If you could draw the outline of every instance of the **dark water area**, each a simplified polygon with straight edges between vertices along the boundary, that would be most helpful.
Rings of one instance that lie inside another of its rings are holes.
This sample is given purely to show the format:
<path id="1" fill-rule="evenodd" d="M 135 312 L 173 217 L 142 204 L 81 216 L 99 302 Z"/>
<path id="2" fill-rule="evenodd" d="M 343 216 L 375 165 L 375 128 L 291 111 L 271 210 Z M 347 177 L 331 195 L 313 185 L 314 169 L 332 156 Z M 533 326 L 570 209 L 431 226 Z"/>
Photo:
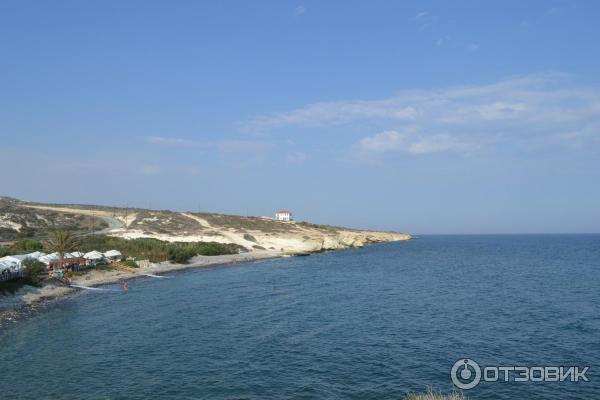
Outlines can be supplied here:
<path id="1" fill-rule="evenodd" d="M 588 382 L 483 382 L 465 393 L 470 399 L 600 399 L 600 235 L 484 235 L 480 236 L 426 236 L 412 241 L 382 244 L 360 249 L 259 262 L 251 264 L 200 269 L 170 275 L 170 279 L 144 279 L 131 282 L 128 292 L 83 292 L 15 323 L 0 326 L 0 399 L 402 399 L 408 391 L 424 391 L 429 387 L 447 392 L 453 389 L 450 370 L 455 361 L 469 357 L 483 366 L 589 366 Z"/>

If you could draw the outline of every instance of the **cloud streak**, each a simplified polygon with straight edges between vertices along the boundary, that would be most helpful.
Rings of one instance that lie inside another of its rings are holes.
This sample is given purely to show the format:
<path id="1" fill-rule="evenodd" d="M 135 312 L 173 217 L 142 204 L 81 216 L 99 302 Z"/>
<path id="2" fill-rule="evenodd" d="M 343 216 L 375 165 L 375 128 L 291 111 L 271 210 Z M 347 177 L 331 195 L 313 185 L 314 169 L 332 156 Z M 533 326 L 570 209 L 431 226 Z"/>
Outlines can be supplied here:
<path id="1" fill-rule="evenodd" d="M 305 14 L 307 11 L 306 7 L 300 5 L 296 7 L 293 10 L 294 15 L 298 17 Z"/>
<path id="2" fill-rule="evenodd" d="M 187 147 L 199 149 L 216 149 L 222 152 L 255 151 L 262 150 L 266 150 L 274 146 L 274 144 L 269 142 L 252 140 L 236 139 L 208 140 L 200 141 L 174 137 L 150 136 L 146 136 L 144 139 L 145 142 L 152 145 L 166 147 Z"/>
<path id="3" fill-rule="evenodd" d="M 585 88 L 573 85 L 567 75 L 555 73 L 541 73 L 532 75 L 511 78 L 489 84 L 453 87 L 437 89 L 404 91 L 386 99 L 341 101 L 313 103 L 296 109 L 256 117 L 241 124 L 244 130 L 257 133 L 286 133 L 289 129 L 301 127 L 306 132 L 317 128 L 332 135 L 339 131 L 362 132 L 362 137 L 353 138 L 347 133 L 340 137 L 340 143 L 354 139 L 354 147 L 365 153 L 381 154 L 395 152 L 415 155 L 453 151 L 468 151 L 494 146 L 512 146 L 514 150 L 537 147 L 544 141 L 547 145 L 572 147 L 575 142 L 580 148 L 582 143 L 598 144 L 600 135 L 600 92 L 594 88 Z"/>
<path id="4" fill-rule="evenodd" d="M 373 136 L 366 137 L 360 140 L 358 144 L 358 151 L 363 155 L 376 153 L 380 154 L 394 152 L 401 152 L 416 155 L 451 151 L 462 150 L 473 146 L 456 138 L 445 134 L 438 134 L 427 137 L 423 137 L 413 133 L 400 132 L 393 130 L 389 130 L 377 134 Z"/>

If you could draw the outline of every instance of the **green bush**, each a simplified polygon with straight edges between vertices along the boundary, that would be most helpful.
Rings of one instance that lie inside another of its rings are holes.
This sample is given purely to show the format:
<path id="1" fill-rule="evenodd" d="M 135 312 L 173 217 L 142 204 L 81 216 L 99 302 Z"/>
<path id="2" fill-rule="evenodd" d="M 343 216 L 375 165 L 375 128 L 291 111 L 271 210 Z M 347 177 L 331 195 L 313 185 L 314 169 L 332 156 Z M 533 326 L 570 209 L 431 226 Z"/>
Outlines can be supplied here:
<path id="1" fill-rule="evenodd" d="M 25 280 L 32 284 L 37 285 L 40 283 L 39 275 L 43 273 L 46 268 L 44 264 L 37 260 L 28 258 L 23 261 Z"/>
<path id="2" fill-rule="evenodd" d="M 177 263 L 186 263 L 195 255 L 191 249 L 180 246 L 170 246 L 168 249 L 168 257 L 170 261 Z"/>
<path id="3" fill-rule="evenodd" d="M 30 253 L 35 251 L 39 251 L 43 250 L 43 245 L 40 241 L 31 239 L 21 239 L 8 246 L 0 245 L 0 257 L 3 257 L 9 255 L 21 254 L 26 253 Z"/>
<path id="4" fill-rule="evenodd" d="M 40 251 L 43 249 L 43 245 L 40 241 L 31 239 L 22 239 L 17 241 L 10 246 L 12 251 L 16 253 L 30 253 L 36 251 Z"/>
<path id="5" fill-rule="evenodd" d="M 123 258 L 134 258 L 138 260 L 148 259 L 152 262 L 158 262 L 169 261 L 179 263 L 185 263 L 194 256 L 199 255 L 204 255 L 209 256 L 227 254 L 237 254 L 242 247 L 234 244 L 224 244 L 213 242 L 171 243 L 149 238 L 141 238 L 128 240 L 120 238 L 101 235 L 92 235 L 80 237 L 80 251 L 87 252 L 93 250 L 97 250 L 103 252 L 113 249 L 119 250 L 123 254 Z"/>
<path id="6" fill-rule="evenodd" d="M 139 268 L 138 264 L 135 261 L 131 260 L 124 260 L 120 262 L 120 263 L 128 267 L 133 268 Z"/>
<path id="7" fill-rule="evenodd" d="M 1 245 L 0 246 L 0 258 L 11 254 L 10 251 L 9 247 Z"/>

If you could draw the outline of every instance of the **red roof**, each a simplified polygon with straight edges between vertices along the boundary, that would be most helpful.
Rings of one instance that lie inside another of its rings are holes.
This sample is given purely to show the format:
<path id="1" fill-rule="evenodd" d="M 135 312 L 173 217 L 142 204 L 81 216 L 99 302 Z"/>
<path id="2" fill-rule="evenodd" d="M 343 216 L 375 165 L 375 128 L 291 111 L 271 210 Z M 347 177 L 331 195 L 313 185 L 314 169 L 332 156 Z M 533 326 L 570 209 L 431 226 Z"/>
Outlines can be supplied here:
<path id="1" fill-rule="evenodd" d="M 281 211 L 277 211 L 276 214 L 290 214 L 290 211 L 283 210 Z"/>

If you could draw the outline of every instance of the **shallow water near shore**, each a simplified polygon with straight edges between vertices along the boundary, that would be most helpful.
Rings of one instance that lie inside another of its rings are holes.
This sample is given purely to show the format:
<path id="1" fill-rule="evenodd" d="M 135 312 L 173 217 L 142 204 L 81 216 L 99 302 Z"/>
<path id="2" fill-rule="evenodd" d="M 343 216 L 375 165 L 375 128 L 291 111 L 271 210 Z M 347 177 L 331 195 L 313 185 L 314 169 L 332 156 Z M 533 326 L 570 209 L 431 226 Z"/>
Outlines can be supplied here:
<path id="1" fill-rule="evenodd" d="M 374 245 L 367 248 L 229 266 L 198 269 L 169 275 L 170 279 L 143 278 L 130 282 L 129 291 L 83 291 L 0 329 L 0 369 L 4 374 L 1 399 L 327 399 L 401 399 L 408 391 L 425 391 L 428 386 L 445 391 L 453 390 L 449 372 L 455 361 L 468 356 L 483 365 L 567 365 L 588 366 L 590 382 L 482 383 L 466 393 L 471 399 L 564 398 L 600 398 L 600 235 L 489 235 L 481 236 L 426 236 L 411 241 Z"/>

